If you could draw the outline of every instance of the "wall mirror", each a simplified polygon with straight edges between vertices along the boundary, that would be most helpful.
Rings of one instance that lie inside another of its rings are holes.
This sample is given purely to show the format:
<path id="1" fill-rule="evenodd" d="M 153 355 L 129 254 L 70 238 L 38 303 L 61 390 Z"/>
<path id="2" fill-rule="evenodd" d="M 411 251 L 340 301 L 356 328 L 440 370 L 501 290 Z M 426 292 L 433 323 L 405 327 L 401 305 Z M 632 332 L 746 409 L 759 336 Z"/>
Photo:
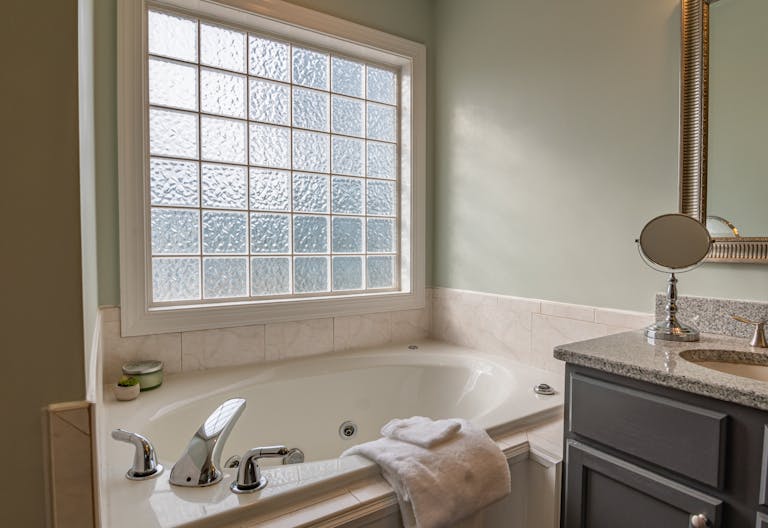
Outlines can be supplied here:
<path id="1" fill-rule="evenodd" d="M 691 216 L 707 226 L 713 239 L 712 247 L 705 262 L 768 263 L 768 163 L 764 155 L 768 108 L 763 99 L 768 77 L 768 0 L 682 0 L 680 212 Z"/>

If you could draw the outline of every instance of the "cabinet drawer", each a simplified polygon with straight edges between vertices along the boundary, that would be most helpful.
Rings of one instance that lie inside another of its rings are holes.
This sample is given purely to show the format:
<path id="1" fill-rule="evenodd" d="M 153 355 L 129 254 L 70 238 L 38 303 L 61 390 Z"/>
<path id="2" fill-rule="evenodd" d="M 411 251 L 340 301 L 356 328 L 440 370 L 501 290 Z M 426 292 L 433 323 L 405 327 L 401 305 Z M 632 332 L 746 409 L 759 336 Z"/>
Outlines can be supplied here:
<path id="1" fill-rule="evenodd" d="M 727 415 L 578 374 L 572 374 L 570 381 L 570 431 L 713 487 L 722 488 Z"/>
<path id="2" fill-rule="evenodd" d="M 708 527 L 719 528 L 722 524 L 721 515 L 722 501 L 579 443 L 570 440 L 566 448 L 567 468 L 563 523 L 564 528 L 689 528 L 691 515 L 704 515 L 709 521 Z"/>

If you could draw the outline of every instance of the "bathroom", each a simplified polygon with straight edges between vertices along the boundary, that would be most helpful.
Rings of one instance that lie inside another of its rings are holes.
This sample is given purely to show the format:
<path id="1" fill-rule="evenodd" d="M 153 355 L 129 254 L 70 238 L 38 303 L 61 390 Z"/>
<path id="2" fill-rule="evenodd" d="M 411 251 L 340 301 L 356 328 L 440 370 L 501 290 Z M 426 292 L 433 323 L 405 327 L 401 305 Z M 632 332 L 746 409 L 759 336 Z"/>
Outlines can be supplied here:
<path id="1" fill-rule="evenodd" d="M 140 405 L 171 387 L 174 376 L 215 374 L 226 369 L 264 369 L 311 353 L 311 361 L 366 348 L 439 342 L 501 356 L 551 376 L 562 399 L 565 364 L 552 356 L 556 346 L 641 328 L 653 322 L 656 295 L 666 289 L 665 277 L 644 264 L 634 243 L 648 219 L 679 211 L 681 28 L 682 0 L 609 1 L 457 0 L 296 0 L 288 3 L 233 0 L 224 4 L 305 8 L 423 45 L 423 97 L 413 109 L 424 125 L 411 138 L 421 154 L 422 202 L 412 210 L 415 227 L 424 233 L 414 237 L 414 292 L 408 305 L 320 313 L 271 321 L 263 317 L 212 326 L 120 336 L 123 298 L 135 291 L 121 286 L 127 266 L 120 251 L 119 153 L 133 128 L 119 126 L 122 91 L 118 36 L 127 29 L 118 12 L 128 0 L 59 0 L 43 3 L 16 1 L 5 6 L 6 67 L 11 73 L 3 84 L 4 158 L 12 160 L 2 207 L 9 258 L 4 259 L 3 316 L 9 374 L 3 382 L 4 417 L 11 425 L 1 442 L 8 457 L 3 504 L 8 526 L 107 526 L 99 448 L 124 447 L 99 431 L 100 409 L 126 360 L 161 359 L 169 383 L 127 405 Z M 763 264 L 708 263 L 680 277 L 680 295 L 768 303 L 768 268 Z M 18 197 L 33 195 L 43 215 L 38 223 Z M 181 453 L 157 448 L 161 459 L 171 465 Z M 218 484 L 217 492 L 229 498 L 228 481 Z M 180 432 L 183 445 L 199 423 Z M 26 218 L 27 229 L 17 228 L 18 218 Z M 251 413 L 261 404 L 250 400 Z"/>

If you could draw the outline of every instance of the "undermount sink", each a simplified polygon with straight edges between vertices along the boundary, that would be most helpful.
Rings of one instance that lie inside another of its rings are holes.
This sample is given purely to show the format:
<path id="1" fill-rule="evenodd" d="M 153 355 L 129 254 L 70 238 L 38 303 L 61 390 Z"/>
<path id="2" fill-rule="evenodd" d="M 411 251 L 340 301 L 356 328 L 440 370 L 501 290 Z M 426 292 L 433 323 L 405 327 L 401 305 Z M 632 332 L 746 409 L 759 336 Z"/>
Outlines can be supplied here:
<path id="1" fill-rule="evenodd" d="M 687 350 L 680 353 L 681 358 L 700 366 L 728 374 L 752 379 L 760 381 L 768 382 L 768 354 L 722 350 Z"/>

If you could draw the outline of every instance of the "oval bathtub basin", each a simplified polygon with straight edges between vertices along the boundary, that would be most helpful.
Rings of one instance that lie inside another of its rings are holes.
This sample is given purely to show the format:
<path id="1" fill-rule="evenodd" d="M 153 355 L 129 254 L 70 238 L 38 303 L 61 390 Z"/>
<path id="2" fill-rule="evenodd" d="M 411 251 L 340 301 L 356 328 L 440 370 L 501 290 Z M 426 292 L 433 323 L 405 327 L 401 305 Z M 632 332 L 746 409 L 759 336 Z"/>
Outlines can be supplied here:
<path id="1" fill-rule="evenodd" d="M 167 468 L 164 474 L 150 481 L 133 482 L 123 478 L 132 458 L 131 446 L 104 439 L 106 466 L 102 478 L 109 526 L 119 526 L 120 516 L 128 514 L 133 526 L 177 526 L 217 513 L 231 513 L 255 502 L 329 479 L 338 481 L 342 474 L 371 469 L 371 464 L 357 457 L 337 459 L 349 446 L 378 438 L 381 426 L 391 419 L 421 415 L 436 418 L 461 417 L 487 429 L 492 435 L 556 416 L 562 411 L 563 395 L 543 396 L 533 393 L 534 384 L 545 382 L 562 391 L 562 376 L 516 363 L 510 359 L 443 343 L 426 341 L 418 343 L 418 351 L 399 345 L 271 363 L 208 370 L 167 376 L 163 386 L 131 402 L 115 402 L 105 390 L 104 438 L 110 430 L 118 427 L 145 435 L 154 443 L 160 462 Z M 304 464 L 268 468 L 271 484 L 258 494 L 235 496 L 227 488 L 237 470 L 226 469 L 223 481 L 209 488 L 175 488 L 168 483 L 168 473 L 198 427 L 219 404 L 231 397 L 244 397 L 248 404 L 225 445 L 222 461 L 253 447 L 280 444 L 303 450 L 307 460 Z M 357 427 L 352 438 L 342 437 L 339 426 L 348 421 Z M 147 505 L 137 509 L 132 497 Z"/>

